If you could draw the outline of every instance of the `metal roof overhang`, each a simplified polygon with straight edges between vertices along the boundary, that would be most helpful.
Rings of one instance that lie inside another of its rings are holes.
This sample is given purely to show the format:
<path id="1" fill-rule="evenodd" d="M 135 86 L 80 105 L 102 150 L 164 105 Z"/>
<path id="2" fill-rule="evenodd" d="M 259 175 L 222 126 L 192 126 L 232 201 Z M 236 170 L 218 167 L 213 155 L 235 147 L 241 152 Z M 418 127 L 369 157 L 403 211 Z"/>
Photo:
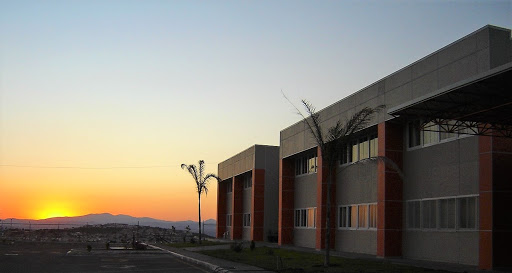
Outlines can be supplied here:
<path id="1" fill-rule="evenodd" d="M 512 62 L 501 66 L 433 92 L 401 105 L 389 109 L 387 113 L 399 120 L 422 120 L 422 130 L 437 130 L 428 128 L 431 124 L 440 125 L 443 131 L 462 132 L 478 135 L 487 135 L 512 137 Z"/>

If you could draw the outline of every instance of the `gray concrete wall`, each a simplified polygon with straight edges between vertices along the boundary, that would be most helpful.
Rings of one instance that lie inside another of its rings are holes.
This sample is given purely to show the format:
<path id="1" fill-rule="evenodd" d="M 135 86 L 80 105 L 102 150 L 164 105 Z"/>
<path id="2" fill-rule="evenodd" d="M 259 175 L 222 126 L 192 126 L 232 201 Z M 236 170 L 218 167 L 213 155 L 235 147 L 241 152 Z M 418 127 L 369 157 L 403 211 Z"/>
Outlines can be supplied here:
<path id="1" fill-rule="evenodd" d="M 250 188 L 244 188 L 243 191 L 243 205 L 242 212 L 245 213 L 251 213 L 252 203 L 252 187 Z M 251 173 L 247 173 L 243 175 L 251 175 Z"/>
<path id="2" fill-rule="evenodd" d="M 265 155 L 264 170 L 265 168 L 265 185 L 264 224 L 264 241 L 268 240 L 267 234 L 272 233 L 277 234 L 278 228 L 278 216 L 279 184 L 279 147 L 275 146 L 264 146 L 263 148 Z M 257 156 L 257 161 L 256 165 L 260 166 L 258 153 Z"/>
<path id="3" fill-rule="evenodd" d="M 416 62 L 329 106 L 319 112 L 323 127 L 328 127 L 338 120 L 344 121 L 365 106 L 372 107 L 383 104 L 389 109 L 409 101 L 414 98 L 426 95 L 434 91 L 486 71 L 495 66 L 512 61 L 510 31 L 490 26 L 486 26 L 421 59 Z M 302 120 L 280 132 L 281 159 L 287 157 L 316 146 Z M 376 124 L 392 118 L 384 110 L 373 119 L 370 124 Z"/>
<path id="4" fill-rule="evenodd" d="M 337 205 L 346 205 L 366 203 L 373 203 L 377 202 L 377 161 L 367 161 L 364 163 L 357 163 L 338 167 L 336 182 L 336 201 Z"/>
<path id="5" fill-rule="evenodd" d="M 226 213 L 227 215 L 232 214 L 232 202 L 233 194 L 231 193 L 227 193 L 226 198 Z"/>
<path id="6" fill-rule="evenodd" d="M 314 228 L 295 228 L 294 231 L 294 237 L 293 244 L 296 246 L 312 248 L 315 248 L 316 238 L 316 229 Z"/>
<path id="7" fill-rule="evenodd" d="M 250 171 L 254 168 L 255 146 L 253 146 L 224 161 L 218 164 L 218 175 L 221 179 L 225 179 Z"/>
<path id="8" fill-rule="evenodd" d="M 428 232 L 416 230 L 417 231 L 405 231 L 403 234 L 403 258 L 423 260 L 431 260 L 443 262 L 457 263 L 473 265 L 478 265 L 478 246 L 479 236 L 478 231 L 448 232 Z"/>
<path id="9" fill-rule="evenodd" d="M 364 163 L 360 163 L 345 165 L 338 167 L 336 182 L 336 205 L 337 215 L 335 220 L 338 224 L 338 218 L 339 206 L 346 205 L 369 203 L 377 203 L 377 161 L 367 161 Z M 363 229 L 359 230 L 337 229 L 336 234 L 335 249 L 338 251 L 361 253 L 376 255 L 377 243 L 377 234 L 376 229 Z"/>
<path id="10" fill-rule="evenodd" d="M 315 173 L 313 174 L 308 174 L 297 176 L 295 177 L 294 190 L 294 208 L 308 208 L 317 206 L 317 200 L 316 196 L 317 190 L 317 174 Z"/>
<path id="11" fill-rule="evenodd" d="M 249 241 L 251 240 L 251 233 L 250 235 L 251 228 L 249 227 L 243 227 L 242 234 L 242 240 Z"/>
<path id="12" fill-rule="evenodd" d="M 479 168 L 478 137 L 474 136 L 470 136 L 455 140 L 405 152 L 403 165 L 404 179 L 403 192 L 404 200 L 431 198 L 450 196 L 477 194 L 479 193 Z"/>
<path id="13" fill-rule="evenodd" d="M 377 232 L 374 228 L 374 230 L 336 230 L 336 238 L 335 249 L 338 251 L 359 253 L 363 253 L 367 254 L 376 255 L 377 251 Z"/>
<path id="14" fill-rule="evenodd" d="M 431 146 L 404 152 L 404 164 L 403 168 L 404 174 L 404 200 L 479 194 L 479 170 L 478 137 L 470 136 Z M 418 231 L 405 229 L 406 217 L 404 205 L 404 221 L 403 256 L 407 258 L 478 265 L 478 231 L 460 231 L 424 230 Z"/>

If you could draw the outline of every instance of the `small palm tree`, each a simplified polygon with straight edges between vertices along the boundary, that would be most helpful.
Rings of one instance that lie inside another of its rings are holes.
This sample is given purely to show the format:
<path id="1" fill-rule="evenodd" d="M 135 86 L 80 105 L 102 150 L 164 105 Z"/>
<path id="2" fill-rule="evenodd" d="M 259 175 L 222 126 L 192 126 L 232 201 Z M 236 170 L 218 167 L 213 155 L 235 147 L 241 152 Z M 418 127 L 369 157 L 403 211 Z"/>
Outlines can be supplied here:
<path id="1" fill-rule="evenodd" d="M 220 182 L 220 178 L 216 175 L 211 173 L 207 174 L 204 173 L 204 160 L 199 160 L 198 166 L 192 164 L 188 165 L 184 164 L 180 164 L 182 169 L 186 169 L 191 174 L 195 181 L 196 185 L 196 190 L 198 194 L 198 212 L 199 240 L 200 244 L 202 243 L 201 220 L 201 196 L 203 192 L 207 195 L 208 191 L 208 183 L 210 179 L 215 179 Z"/>

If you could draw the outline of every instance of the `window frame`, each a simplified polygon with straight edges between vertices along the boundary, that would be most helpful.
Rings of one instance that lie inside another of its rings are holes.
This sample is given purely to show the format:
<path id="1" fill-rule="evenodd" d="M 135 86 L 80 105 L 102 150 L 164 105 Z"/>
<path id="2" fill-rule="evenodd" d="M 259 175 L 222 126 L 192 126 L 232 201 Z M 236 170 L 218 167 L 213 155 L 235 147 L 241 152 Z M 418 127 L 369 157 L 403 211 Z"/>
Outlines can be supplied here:
<path id="1" fill-rule="evenodd" d="M 342 205 L 338 205 L 337 218 L 337 229 L 342 230 L 376 230 L 377 228 L 378 217 L 377 214 L 377 202 L 371 203 L 365 203 Z M 365 223 L 365 226 L 361 226 L 360 219 L 360 213 L 361 209 L 365 210 L 365 215 L 364 219 Z M 370 211 L 371 206 L 375 207 L 375 218 L 376 219 L 372 220 Z M 375 227 L 370 226 L 371 221 L 375 223 Z M 345 218 L 345 225 L 342 225 L 343 218 Z"/>
<path id="2" fill-rule="evenodd" d="M 299 229 L 316 229 L 317 210 L 316 207 L 309 207 L 305 208 L 296 208 L 294 211 L 294 228 Z M 313 226 L 309 226 L 309 213 L 312 209 L 312 214 L 315 218 L 311 221 L 313 222 Z"/>
<path id="3" fill-rule="evenodd" d="M 244 228 L 251 227 L 251 213 L 244 213 L 243 216 L 243 221 L 242 225 Z"/>

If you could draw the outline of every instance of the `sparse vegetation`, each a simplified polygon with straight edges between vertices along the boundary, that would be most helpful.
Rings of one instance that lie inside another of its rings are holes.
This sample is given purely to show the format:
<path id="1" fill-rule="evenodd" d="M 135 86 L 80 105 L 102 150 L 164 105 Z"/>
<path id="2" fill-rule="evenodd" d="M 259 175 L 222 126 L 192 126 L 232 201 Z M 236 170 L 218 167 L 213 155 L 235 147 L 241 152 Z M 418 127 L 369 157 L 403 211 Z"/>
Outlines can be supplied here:
<path id="1" fill-rule="evenodd" d="M 235 252 L 238 253 L 240 253 L 243 249 L 243 242 L 235 242 L 231 244 L 230 249 Z"/>
<path id="2" fill-rule="evenodd" d="M 384 261 L 356 259 L 351 259 L 334 256 L 331 257 L 331 263 L 330 267 L 324 267 L 323 262 L 324 256 L 320 254 L 294 251 L 285 249 L 262 247 L 257 247 L 252 251 L 244 249 L 239 252 L 229 250 L 216 250 L 202 251 L 201 253 L 215 257 L 256 266 L 267 270 L 281 272 L 305 272 L 309 273 L 324 272 L 352 272 L 356 273 L 375 272 L 392 272 L 407 273 L 438 272 L 445 272 L 403 265 L 394 264 Z"/>

